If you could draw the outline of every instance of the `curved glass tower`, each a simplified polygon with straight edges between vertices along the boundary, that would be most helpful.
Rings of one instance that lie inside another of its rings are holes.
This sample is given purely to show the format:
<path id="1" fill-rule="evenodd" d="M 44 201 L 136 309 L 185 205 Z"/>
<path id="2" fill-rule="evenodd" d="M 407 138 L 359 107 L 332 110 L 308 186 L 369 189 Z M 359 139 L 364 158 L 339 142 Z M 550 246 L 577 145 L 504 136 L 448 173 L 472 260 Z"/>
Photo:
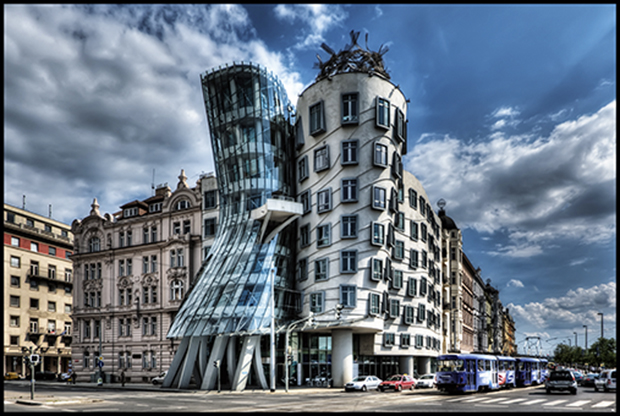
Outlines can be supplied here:
<path id="1" fill-rule="evenodd" d="M 219 226 L 212 249 L 198 274 L 196 282 L 180 308 L 167 337 L 183 339 L 164 384 L 186 387 L 192 374 L 200 379 L 202 388 L 210 389 L 215 381 L 212 363 L 222 358 L 227 350 L 228 370 L 234 388 L 242 390 L 253 355 L 260 357 L 260 335 L 269 333 L 271 326 L 271 282 L 273 276 L 275 297 L 274 318 L 278 326 L 293 316 L 300 301 L 294 291 L 294 229 L 287 225 L 294 219 L 298 204 L 294 203 L 294 143 L 292 139 L 291 108 L 284 87 L 274 75 L 255 65 L 242 63 L 215 69 L 202 75 L 201 80 L 215 161 L 220 199 Z M 231 338 L 240 339 L 245 343 L 236 364 L 236 346 L 226 346 Z M 254 364 L 259 378 L 263 382 L 262 366 Z"/>

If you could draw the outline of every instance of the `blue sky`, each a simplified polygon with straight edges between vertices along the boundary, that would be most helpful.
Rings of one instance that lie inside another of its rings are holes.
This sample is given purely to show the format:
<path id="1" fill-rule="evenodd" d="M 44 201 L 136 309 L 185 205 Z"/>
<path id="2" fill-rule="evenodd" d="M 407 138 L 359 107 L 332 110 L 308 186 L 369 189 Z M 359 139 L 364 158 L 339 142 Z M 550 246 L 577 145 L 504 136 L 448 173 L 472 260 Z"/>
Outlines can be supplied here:
<path id="1" fill-rule="evenodd" d="M 214 67 L 235 61 L 252 61 L 268 68 L 284 82 L 292 102 L 315 79 L 317 54 L 326 59 L 321 42 L 338 51 L 348 43 L 350 30 L 360 31 L 359 44 L 372 50 L 389 47 L 384 59 L 389 74 L 408 99 L 409 143 L 404 166 L 421 180 L 433 204 L 440 198 L 447 200 L 446 211 L 463 231 L 466 255 L 497 290 L 516 321 L 520 352 L 524 352 L 527 337 L 540 336 L 543 352 L 551 352 L 558 342 L 569 342 L 577 331 L 579 346 L 584 346 L 584 325 L 588 326 L 590 344 L 601 334 L 598 313 L 603 311 L 606 337 L 616 333 L 616 5 L 283 5 L 98 5 L 92 6 L 4 5 L 5 51 L 4 198 L 10 204 L 21 207 L 24 194 L 28 210 L 46 215 L 51 204 L 54 218 L 67 223 L 88 215 L 93 198 L 98 198 L 102 212 L 115 213 L 124 202 L 151 196 L 151 182 L 175 184 L 182 168 L 193 183 L 201 173 L 214 170 L 198 75 Z"/>

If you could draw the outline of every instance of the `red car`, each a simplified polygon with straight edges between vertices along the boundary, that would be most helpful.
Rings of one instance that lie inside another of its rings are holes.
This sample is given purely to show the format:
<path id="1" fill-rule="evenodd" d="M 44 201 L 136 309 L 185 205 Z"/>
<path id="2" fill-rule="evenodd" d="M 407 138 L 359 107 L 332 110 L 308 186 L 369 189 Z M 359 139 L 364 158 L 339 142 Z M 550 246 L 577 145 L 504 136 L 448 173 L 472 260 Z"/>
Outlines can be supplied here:
<path id="1" fill-rule="evenodd" d="M 379 385 L 378 389 L 383 392 L 383 391 L 392 389 L 396 391 L 401 391 L 405 389 L 414 390 L 416 382 L 412 376 L 404 375 L 393 375 L 388 378 Z"/>

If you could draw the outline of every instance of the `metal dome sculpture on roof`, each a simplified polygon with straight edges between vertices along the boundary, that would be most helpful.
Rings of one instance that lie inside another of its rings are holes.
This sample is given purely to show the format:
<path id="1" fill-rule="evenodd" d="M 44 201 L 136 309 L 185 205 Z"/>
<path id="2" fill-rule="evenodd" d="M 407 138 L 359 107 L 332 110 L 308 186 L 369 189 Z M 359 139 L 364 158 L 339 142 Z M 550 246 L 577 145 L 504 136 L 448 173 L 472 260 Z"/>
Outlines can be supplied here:
<path id="1" fill-rule="evenodd" d="M 320 71 L 315 80 L 329 79 L 334 75 L 342 73 L 358 72 L 367 73 L 370 75 L 377 74 L 389 79 L 391 78 L 385 69 L 382 56 L 390 49 L 386 46 L 382 45 L 377 52 L 369 51 L 367 43 L 368 39 L 368 32 L 365 37 L 366 43 L 366 49 L 361 48 L 357 42 L 360 32 L 350 31 L 351 43 L 346 45 L 344 49 L 336 53 L 326 44 L 322 42 L 321 47 L 332 56 L 324 63 L 317 53 L 317 58 L 319 62 L 315 64 L 315 68 L 319 67 Z"/>

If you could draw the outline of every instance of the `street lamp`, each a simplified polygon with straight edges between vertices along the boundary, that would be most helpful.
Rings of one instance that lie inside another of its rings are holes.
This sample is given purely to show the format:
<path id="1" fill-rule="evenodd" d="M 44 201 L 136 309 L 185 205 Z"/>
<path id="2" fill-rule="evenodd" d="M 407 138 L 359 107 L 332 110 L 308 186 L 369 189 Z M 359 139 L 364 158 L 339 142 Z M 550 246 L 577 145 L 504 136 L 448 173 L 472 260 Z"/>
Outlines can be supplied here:
<path id="1" fill-rule="evenodd" d="M 578 344 L 577 332 L 574 332 L 575 338 L 575 345 L 577 348 Z"/>
<path id="2" fill-rule="evenodd" d="M 604 334 L 603 319 L 603 313 L 600 312 L 596 314 L 601 316 L 601 338 L 604 338 Z"/>
<path id="3" fill-rule="evenodd" d="M 585 348 L 587 351 L 588 346 L 587 337 L 587 325 L 583 325 L 583 326 L 585 329 Z"/>

